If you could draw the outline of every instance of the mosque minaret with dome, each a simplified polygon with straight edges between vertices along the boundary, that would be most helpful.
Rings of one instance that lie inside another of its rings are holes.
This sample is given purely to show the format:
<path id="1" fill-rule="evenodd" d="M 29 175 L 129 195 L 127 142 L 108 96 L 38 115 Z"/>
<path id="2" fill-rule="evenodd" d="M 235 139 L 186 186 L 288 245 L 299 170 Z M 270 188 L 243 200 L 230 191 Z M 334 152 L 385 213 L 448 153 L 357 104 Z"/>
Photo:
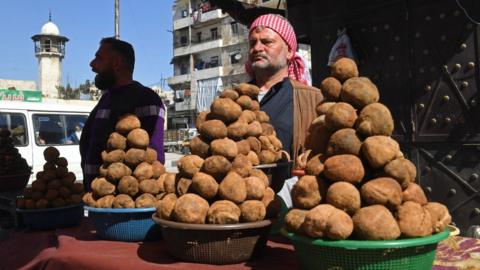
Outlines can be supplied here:
<path id="1" fill-rule="evenodd" d="M 61 36 L 58 28 L 51 20 L 51 15 L 49 15 L 49 21 L 42 26 L 40 34 L 37 34 L 31 37 L 35 45 L 35 55 L 38 59 L 38 71 L 39 75 L 38 80 L 38 85 L 44 97 L 58 99 L 58 88 L 61 84 L 62 69 L 61 62 L 65 55 L 65 44 L 68 40 L 66 36 Z"/>

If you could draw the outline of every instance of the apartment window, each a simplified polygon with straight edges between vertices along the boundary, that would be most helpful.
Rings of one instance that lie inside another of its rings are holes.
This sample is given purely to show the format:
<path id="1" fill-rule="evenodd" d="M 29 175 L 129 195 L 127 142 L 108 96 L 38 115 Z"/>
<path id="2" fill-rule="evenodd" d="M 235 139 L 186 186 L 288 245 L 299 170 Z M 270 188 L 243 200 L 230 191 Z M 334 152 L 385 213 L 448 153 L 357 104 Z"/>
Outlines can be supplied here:
<path id="1" fill-rule="evenodd" d="M 198 32 L 196 33 L 197 37 L 197 40 L 199 43 L 202 42 L 202 32 Z"/>
<path id="2" fill-rule="evenodd" d="M 216 28 L 212 28 L 213 29 L 210 29 L 211 33 L 211 37 L 213 41 L 214 40 L 218 39 L 218 29 Z"/>
<path id="3" fill-rule="evenodd" d="M 231 28 L 232 34 L 238 34 L 238 24 L 236 22 L 232 22 L 231 24 Z"/>
<path id="4" fill-rule="evenodd" d="M 188 41 L 187 37 L 185 36 L 181 36 L 180 38 L 180 42 L 181 46 L 186 46 Z"/>
<path id="5" fill-rule="evenodd" d="M 219 64 L 219 60 L 218 56 L 212 56 L 210 59 L 210 67 L 217 67 Z"/>
<path id="6" fill-rule="evenodd" d="M 183 75 L 188 73 L 188 63 L 181 63 L 180 66 L 180 74 Z"/>

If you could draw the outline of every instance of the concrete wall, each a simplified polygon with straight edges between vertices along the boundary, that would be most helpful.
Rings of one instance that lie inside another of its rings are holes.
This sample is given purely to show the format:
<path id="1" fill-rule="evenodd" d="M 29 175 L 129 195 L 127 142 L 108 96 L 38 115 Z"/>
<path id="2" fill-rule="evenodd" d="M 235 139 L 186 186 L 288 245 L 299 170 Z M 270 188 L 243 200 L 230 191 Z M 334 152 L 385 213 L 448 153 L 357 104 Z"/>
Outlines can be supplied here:
<path id="1" fill-rule="evenodd" d="M 14 80 L 4 79 L 0 79 L 0 89 L 8 89 L 13 88 L 16 90 L 39 90 L 37 86 L 35 81 L 25 80 Z"/>

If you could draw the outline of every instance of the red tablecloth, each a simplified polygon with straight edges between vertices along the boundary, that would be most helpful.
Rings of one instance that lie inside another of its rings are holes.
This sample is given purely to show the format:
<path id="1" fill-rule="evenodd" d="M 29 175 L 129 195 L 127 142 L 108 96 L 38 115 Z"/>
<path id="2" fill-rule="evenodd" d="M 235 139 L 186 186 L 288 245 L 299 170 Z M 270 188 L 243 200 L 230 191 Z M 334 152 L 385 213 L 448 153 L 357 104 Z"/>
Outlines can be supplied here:
<path id="1" fill-rule="evenodd" d="M 162 241 L 138 243 L 133 243 L 99 240 L 89 223 L 85 222 L 78 226 L 73 228 L 34 232 L 24 231 L 15 232 L 7 239 L 0 242 L 0 269 L 4 270 L 15 269 L 93 269 L 97 270 L 120 269 L 215 269 L 298 269 L 298 264 L 293 247 L 282 236 L 271 236 L 261 257 L 253 261 L 239 264 L 222 266 L 186 263 L 177 261 L 169 256 Z M 480 268 L 480 240 L 460 237 L 451 237 L 439 244 L 437 255 L 433 269 L 437 270 L 466 269 L 471 270 Z"/>
<path id="2" fill-rule="evenodd" d="M 297 263 L 293 248 L 285 239 L 279 236 L 272 237 L 261 257 L 254 261 L 239 264 L 222 266 L 186 263 L 177 261 L 168 254 L 162 240 L 152 242 L 134 243 L 99 240 L 90 225 L 86 222 L 79 226 L 73 228 L 34 232 L 16 232 L 7 239 L 0 243 L 0 269 L 50 269 L 54 270 L 65 269 L 93 269 L 97 270 L 120 269 L 227 269 L 297 269 Z"/>

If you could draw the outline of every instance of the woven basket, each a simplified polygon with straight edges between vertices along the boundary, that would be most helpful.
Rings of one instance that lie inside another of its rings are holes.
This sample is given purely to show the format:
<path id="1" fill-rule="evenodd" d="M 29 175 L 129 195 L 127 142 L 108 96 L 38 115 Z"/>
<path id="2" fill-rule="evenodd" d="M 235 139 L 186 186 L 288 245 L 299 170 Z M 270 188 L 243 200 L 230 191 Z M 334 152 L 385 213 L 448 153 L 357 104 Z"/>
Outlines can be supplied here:
<path id="1" fill-rule="evenodd" d="M 302 269 L 346 269 L 369 270 L 415 270 L 432 269 L 434 259 L 438 242 L 450 236 L 448 230 L 430 236 L 417 238 L 394 240 L 373 241 L 361 240 L 317 240 L 287 232 L 282 229 L 282 234 L 288 237 L 292 242 L 295 248 Z"/>
<path id="2" fill-rule="evenodd" d="M 98 236 L 103 239 L 119 241 L 132 242 L 156 240 L 161 238 L 160 230 L 151 218 L 152 214 L 157 210 L 154 208 L 130 208 L 126 209 L 106 208 L 97 208 L 86 206 L 84 207 L 88 212 L 88 218 L 93 222 Z"/>
<path id="3" fill-rule="evenodd" d="M 183 261 L 188 261 L 197 263 L 216 264 L 232 264 L 247 261 L 260 255 L 266 245 L 267 239 L 271 225 L 271 220 L 265 220 L 257 222 L 224 225 L 210 224 L 192 224 L 182 223 L 165 220 L 158 218 L 155 213 L 152 217 L 155 222 L 161 226 L 162 234 L 168 250 L 173 256 Z"/>

